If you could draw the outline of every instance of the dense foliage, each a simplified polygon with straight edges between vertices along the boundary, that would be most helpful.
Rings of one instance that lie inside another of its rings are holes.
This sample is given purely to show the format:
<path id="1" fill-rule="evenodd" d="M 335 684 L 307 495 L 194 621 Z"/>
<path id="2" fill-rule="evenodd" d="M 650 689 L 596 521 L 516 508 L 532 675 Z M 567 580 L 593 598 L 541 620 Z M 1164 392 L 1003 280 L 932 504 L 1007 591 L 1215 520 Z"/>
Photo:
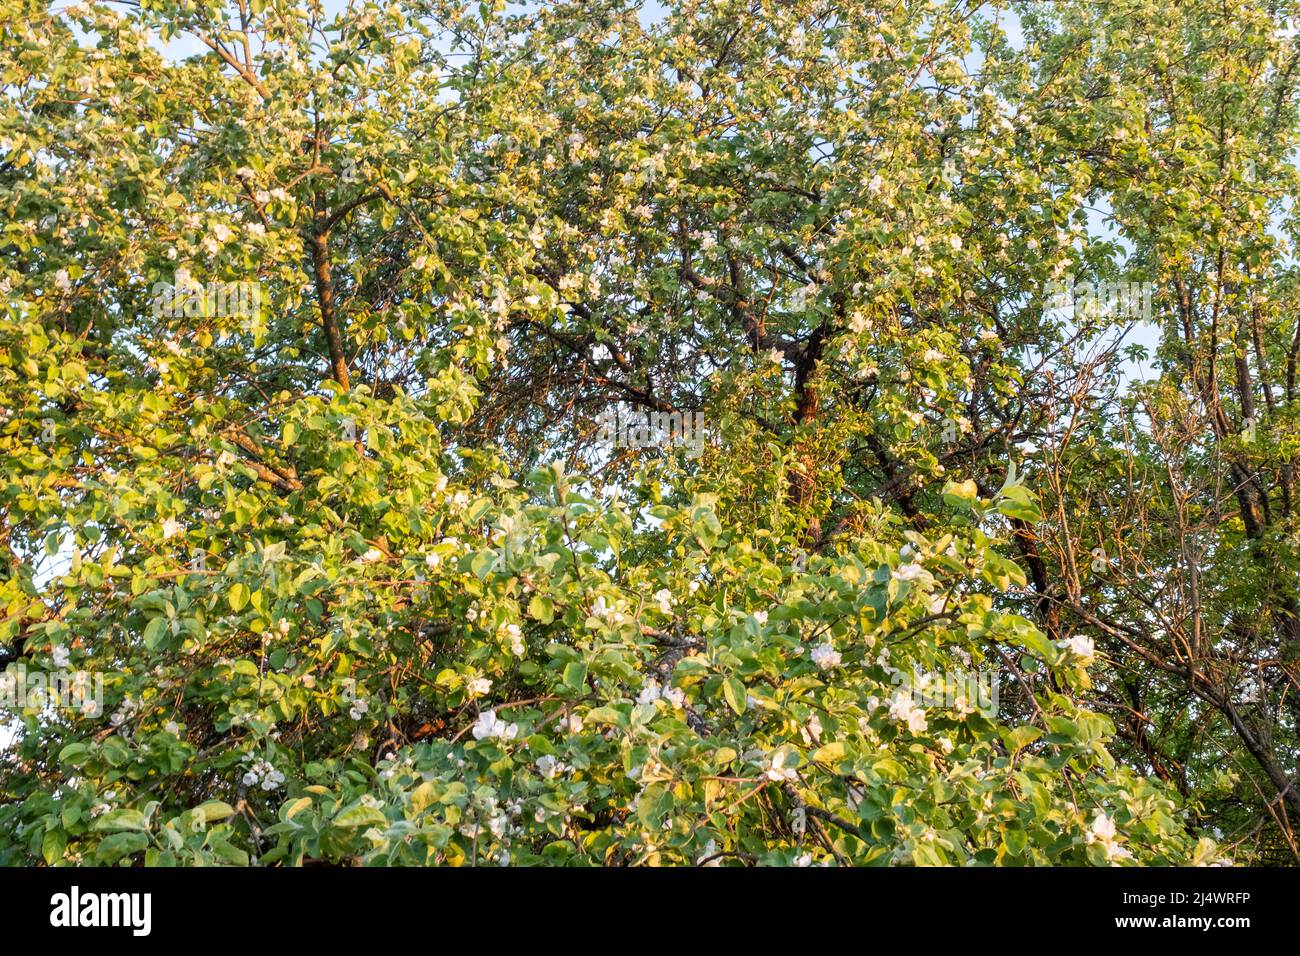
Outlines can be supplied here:
<path id="1" fill-rule="evenodd" d="M 150 0 L 69 5 L 0 0 L 0 543 L 0 664 L 15 684 L 71 669 L 103 679 L 102 708 L 30 697 L 0 739 L 0 862 L 64 864 L 1147 864 L 1294 861 L 1300 632 L 1293 494 L 1299 336 L 1293 286 L 1297 48 L 1286 2 L 1117 0 L 1109 5 L 815 0 L 678 0 L 650 10 L 622 0 L 513 6 L 418 0 L 327 7 L 305 0 Z M 1087 284 L 1149 287 L 1150 324 L 1103 296 L 1052 296 Z M 703 425 L 694 445 L 655 432 L 669 417 Z M 997 706 L 972 698 L 968 674 L 998 682 Z M 1154 364 L 1126 339 L 1138 327 L 1159 335 Z M 632 429 L 601 428 L 613 408 Z"/>

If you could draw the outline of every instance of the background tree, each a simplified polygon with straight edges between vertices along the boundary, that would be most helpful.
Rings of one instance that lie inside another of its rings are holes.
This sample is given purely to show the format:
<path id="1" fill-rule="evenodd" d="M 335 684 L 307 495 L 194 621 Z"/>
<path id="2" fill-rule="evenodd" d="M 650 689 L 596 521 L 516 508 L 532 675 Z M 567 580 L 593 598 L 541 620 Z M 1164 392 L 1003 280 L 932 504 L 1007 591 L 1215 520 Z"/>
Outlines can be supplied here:
<path id="1" fill-rule="evenodd" d="M 0 328 L 5 568 L 0 636 L 11 675 L 73 667 L 106 675 L 104 715 L 29 705 L 4 760 L 0 858 L 8 862 L 771 863 L 1211 863 L 1222 852 L 1178 803 L 1257 823 L 1264 855 L 1286 842 L 1293 720 L 1240 709 L 1220 657 L 1266 669 L 1275 701 L 1294 672 L 1269 649 L 1288 618 L 1286 562 L 1269 557 L 1262 488 L 1248 491 L 1258 556 L 1233 563 L 1209 536 L 1237 534 L 1222 486 L 1263 467 L 1240 443 L 1222 465 L 1193 427 L 1228 360 L 1197 329 L 1240 327 L 1241 303 L 1260 301 L 1261 355 L 1282 349 L 1284 249 L 1258 216 L 1216 238 L 1280 304 L 1245 297 L 1245 269 L 1219 312 L 1200 292 L 1190 301 L 1192 371 L 1124 390 L 1121 315 L 1062 314 L 1044 301 L 1053 284 L 1153 275 L 1158 318 L 1175 331 L 1169 285 L 1205 286 L 1202 221 L 1214 151 L 1268 127 L 1253 173 L 1270 184 L 1248 208 L 1284 208 L 1295 93 L 1269 15 L 1196 3 L 1024 8 L 1023 44 L 1003 8 L 969 3 L 680 2 L 653 17 L 630 2 L 551 4 L 527 11 L 421 0 L 328 13 L 314 3 L 103 4 L 51 11 L 29 0 L 5 0 L 0 172 L 7 318 Z M 646 412 L 704 415 L 708 441 L 698 459 L 681 446 L 609 447 L 596 422 L 615 402 Z M 1148 66 L 1173 62 L 1199 111 L 1230 90 L 1196 86 L 1215 66 L 1233 82 L 1229 128 L 1174 116 Z M 259 309 L 159 308 L 159 289 L 258 282 Z M 1224 804 L 1209 747 L 1244 731 L 1258 740 L 1235 804 Z M 1002 678 L 1001 710 L 984 714 L 956 679 L 973 671 Z M 1121 541 L 1119 566 L 1084 581 L 1077 566 L 1096 541 Z M 1134 249 L 1093 236 L 1100 201 Z M 1247 659 L 1231 622 L 1264 621 Z M 176 38 L 205 53 L 166 57 L 158 43 Z M 1165 149 L 1182 164 L 1152 172 L 1142 164 Z M 1181 640 L 1194 624 L 1205 642 L 1188 658 Z M 1157 39 L 1132 24 L 1175 20 Z M 1280 423 L 1289 393 L 1270 379 Z"/>

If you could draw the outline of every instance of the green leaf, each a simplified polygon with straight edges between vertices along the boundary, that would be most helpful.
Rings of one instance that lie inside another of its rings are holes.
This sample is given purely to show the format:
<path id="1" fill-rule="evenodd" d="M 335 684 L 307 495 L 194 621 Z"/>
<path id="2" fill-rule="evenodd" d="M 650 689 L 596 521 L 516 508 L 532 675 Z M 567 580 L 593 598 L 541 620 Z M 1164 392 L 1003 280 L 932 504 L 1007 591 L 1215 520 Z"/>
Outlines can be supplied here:
<path id="1" fill-rule="evenodd" d="M 249 863 L 248 854 L 243 850 L 233 846 L 224 839 L 214 841 L 211 848 L 215 856 L 222 860 L 235 866 L 246 867 Z"/>
<path id="2" fill-rule="evenodd" d="M 1042 521 L 1042 514 L 1031 493 L 1021 485 L 1014 485 L 1004 490 L 998 504 L 999 512 L 1010 517 L 1021 519 L 1032 524 Z"/>
<path id="3" fill-rule="evenodd" d="M 100 843 L 95 852 L 95 860 L 102 864 L 111 865 L 128 855 L 138 852 L 148 846 L 148 837 L 142 833 L 130 832 L 120 832 L 106 838 Z"/>
<path id="4" fill-rule="evenodd" d="M 236 582 L 227 590 L 227 600 L 232 610 L 239 613 L 247 604 L 249 600 L 250 594 L 248 587 L 241 582 Z"/>
<path id="5" fill-rule="evenodd" d="M 155 617 L 149 621 L 143 632 L 142 638 L 147 648 L 152 651 L 157 650 L 161 646 L 167 635 L 168 620 L 163 617 Z"/>
<path id="6" fill-rule="evenodd" d="M 1028 725 L 1023 725 L 1012 730 L 1002 732 L 1002 736 L 1009 752 L 1014 754 L 1042 736 L 1043 732 L 1040 728 Z"/>
<path id="7" fill-rule="evenodd" d="M 528 616 L 545 624 L 551 624 L 554 620 L 554 603 L 550 598 L 535 594 L 529 601 L 528 610 Z"/>
<path id="8" fill-rule="evenodd" d="M 659 828 L 665 815 L 670 812 L 674 804 L 673 794 L 664 785 L 656 783 L 646 787 L 638 801 L 637 810 L 637 817 L 648 827 L 654 829 Z"/>
<path id="9" fill-rule="evenodd" d="M 119 809 L 110 811 L 95 819 L 91 827 L 92 830 L 99 831 L 125 830 L 144 831 L 148 828 L 146 819 L 143 813 L 134 809 Z"/>
<path id="10" fill-rule="evenodd" d="M 361 802 L 357 801 L 338 813 L 331 822 L 335 826 L 342 828 L 351 828 L 367 826 L 386 826 L 388 821 L 384 814 L 377 808 Z"/>
<path id="11" fill-rule="evenodd" d="M 291 820 L 296 816 L 312 807 L 314 801 L 309 797 L 302 797 L 284 806 L 281 811 L 281 818 L 287 821 Z"/>
<path id="12" fill-rule="evenodd" d="M 587 666 L 584 662 L 574 661 L 566 665 L 563 672 L 564 684 L 572 690 L 581 690 L 585 685 Z"/>
<path id="13" fill-rule="evenodd" d="M 842 759 L 846 756 L 847 750 L 845 743 L 842 741 L 833 741 L 818 748 L 812 755 L 813 760 L 821 762 L 834 762 Z"/>
<path id="14" fill-rule="evenodd" d="M 217 822 L 228 818 L 234 815 L 234 808 L 227 803 L 217 800 L 212 800 L 204 803 L 195 809 L 194 813 L 207 823 Z"/>
<path id="15" fill-rule="evenodd" d="M 727 678 L 723 683 L 723 694 L 727 703 L 736 714 L 741 714 L 745 711 L 747 704 L 747 692 L 744 684 L 736 678 Z"/>
<path id="16" fill-rule="evenodd" d="M 1005 830 L 1003 839 L 1009 852 L 1014 856 L 1018 857 L 1023 853 L 1028 841 L 1028 836 L 1023 829 L 1015 828 Z"/>
<path id="17" fill-rule="evenodd" d="M 417 815 L 439 802 L 439 795 L 440 785 L 432 781 L 424 781 L 412 791 L 409 805 L 413 814 Z"/>
<path id="18" fill-rule="evenodd" d="M 42 840 L 42 856 L 46 863 L 51 866 L 63 858 L 67 845 L 67 833 L 63 830 L 57 828 L 46 832 Z"/>
<path id="19" fill-rule="evenodd" d="M 600 706 L 590 710 L 585 718 L 587 722 L 594 725 L 603 725 L 626 726 L 626 717 L 621 711 L 610 706 Z"/>

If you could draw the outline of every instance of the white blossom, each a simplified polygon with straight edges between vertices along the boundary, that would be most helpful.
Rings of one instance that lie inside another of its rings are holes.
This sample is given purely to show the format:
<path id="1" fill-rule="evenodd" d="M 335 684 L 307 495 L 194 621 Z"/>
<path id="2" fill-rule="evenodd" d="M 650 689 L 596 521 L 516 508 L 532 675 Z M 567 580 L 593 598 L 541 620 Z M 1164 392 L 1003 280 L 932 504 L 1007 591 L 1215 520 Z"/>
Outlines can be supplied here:
<path id="1" fill-rule="evenodd" d="M 637 699 L 637 704 L 652 704 L 663 696 L 659 682 L 652 678 L 647 680 Z"/>
<path id="2" fill-rule="evenodd" d="M 545 779 L 554 779 L 558 774 L 562 773 L 568 769 L 566 765 L 559 761 L 553 756 L 548 754 L 540 757 L 536 760 L 536 765 L 539 771 Z"/>
<path id="3" fill-rule="evenodd" d="M 487 710 L 480 713 L 471 731 L 472 735 L 476 740 L 495 739 L 506 741 L 514 739 L 518 733 L 518 725 L 514 723 L 507 724 L 498 718 L 494 710 Z"/>
<path id="4" fill-rule="evenodd" d="M 1113 820 L 1104 813 L 1098 813 L 1090 826 L 1089 833 L 1091 840 L 1096 841 L 1107 842 L 1115 839 L 1117 830 Z"/>
<path id="5" fill-rule="evenodd" d="M 1132 852 L 1117 842 L 1118 834 L 1114 821 L 1103 812 L 1099 812 L 1091 823 L 1087 836 L 1087 843 L 1101 845 L 1109 862 L 1132 858 Z"/>
<path id="6" fill-rule="evenodd" d="M 928 572 L 919 564 L 914 562 L 901 565 L 892 572 L 892 577 L 901 581 L 915 581 L 928 577 Z"/>
<path id="7" fill-rule="evenodd" d="M 509 640 L 512 653 L 516 656 L 521 658 L 525 656 L 527 649 L 526 645 L 524 641 L 522 631 L 518 625 L 514 623 L 508 623 L 501 628 L 500 634 Z"/>
<path id="8" fill-rule="evenodd" d="M 768 766 L 762 775 L 767 779 L 777 781 L 793 781 L 797 779 L 797 771 L 793 765 L 787 765 L 787 760 L 794 762 L 795 758 L 783 751 L 778 750 L 770 756 Z"/>
<path id="9" fill-rule="evenodd" d="M 1090 664 L 1095 658 L 1095 646 L 1092 638 L 1085 635 L 1076 635 L 1060 642 L 1060 646 L 1069 652 L 1083 664 Z"/>
<path id="10" fill-rule="evenodd" d="M 916 734 L 923 733 L 927 728 L 926 714 L 924 709 L 916 707 L 910 693 L 904 690 L 898 692 L 890 701 L 889 715 L 891 719 L 907 725 L 911 733 Z"/>
<path id="11" fill-rule="evenodd" d="M 811 652 L 811 660 L 822 670 L 828 670 L 839 665 L 841 661 L 841 654 L 828 643 L 824 643 L 813 648 Z"/>
<path id="12" fill-rule="evenodd" d="M 242 781 L 245 786 L 252 787 L 257 786 L 266 791 L 276 790 L 285 780 L 284 774 L 276 769 L 270 762 L 264 759 L 257 759 L 243 776 Z"/>

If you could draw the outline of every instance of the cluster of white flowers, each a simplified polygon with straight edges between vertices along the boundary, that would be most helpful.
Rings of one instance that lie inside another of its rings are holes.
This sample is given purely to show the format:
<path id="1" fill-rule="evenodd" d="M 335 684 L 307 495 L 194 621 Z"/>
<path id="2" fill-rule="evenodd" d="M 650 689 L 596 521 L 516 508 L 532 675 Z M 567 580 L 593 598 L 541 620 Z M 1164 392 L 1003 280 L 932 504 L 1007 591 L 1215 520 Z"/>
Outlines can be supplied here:
<path id="1" fill-rule="evenodd" d="M 622 624 L 624 620 L 624 615 L 616 609 L 616 605 L 607 602 L 604 596 L 598 596 L 592 605 L 591 612 L 593 616 L 615 625 Z"/>
<path id="2" fill-rule="evenodd" d="M 290 194 L 283 187 L 277 187 L 269 191 L 265 190 L 259 190 L 254 193 L 255 200 L 260 206 L 264 206 L 274 200 L 283 203 L 288 203 L 292 200 Z"/>
<path id="3" fill-rule="evenodd" d="M 566 772 L 571 768 L 566 764 L 560 761 L 554 756 L 548 754 L 536 759 L 536 765 L 538 770 L 545 779 L 549 780 L 553 779 L 560 774 Z"/>
<path id="4" fill-rule="evenodd" d="M 927 728 L 926 714 L 924 709 L 916 707 L 911 694 L 906 691 L 899 691 L 890 701 L 889 715 L 891 719 L 907 725 L 912 734 L 922 734 Z"/>
<path id="5" fill-rule="evenodd" d="M 91 809 L 91 817 L 97 817 L 112 810 L 112 803 L 116 800 L 117 796 L 115 791 L 110 790 L 103 794 L 103 802 L 94 805 Z"/>
<path id="6" fill-rule="evenodd" d="M 489 693 L 493 684 L 491 679 L 482 677 L 478 677 L 470 680 L 467 684 L 467 691 L 471 697 L 477 697 L 485 695 Z"/>
<path id="7" fill-rule="evenodd" d="M 685 692 L 680 688 L 670 686 L 666 688 L 660 686 L 660 681 L 650 677 L 646 682 L 637 698 L 637 704 L 648 705 L 662 699 L 675 708 L 683 708 L 685 700 Z"/>
<path id="8" fill-rule="evenodd" d="M 811 660 L 822 670 L 828 670 L 837 666 L 841 663 L 841 655 L 829 642 L 814 647 L 811 651 Z"/>
<path id="9" fill-rule="evenodd" d="M 266 791 L 271 791 L 280 787 L 285 782 L 285 776 L 266 760 L 258 758 L 242 777 L 243 784 L 250 787 L 259 786 Z"/>
<path id="10" fill-rule="evenodd" d="M 913 562 L 901 565 L 892 572 L 892 577 L 898 580 L 908 582 L 922 580 L 929 577 L 929 573 L 918 563 Z"/>
<path id="11" fill-rule="evenodd" d="M 51 651 L 51 657 L 55 666 L 59 668 L 64 668 L 69 666 L 71 660 L 70 653 L 66 647 L 60 646 L 54 646 Z"/>
<path id="12" fill-rule="evenodd" d="M 504 741 L 513 740 L 518 734 L 518 725 L 514 723 L 507 724 L 498 718 L 494 710 L 487 710 L 480 713 L 471 731 L 475 740 L 496 739 Z"/>
<path id="13" fill-rule="evenodd" d="M 1117 830 L 1113 820 L 1104 813 L 1099 812 L 1092 822 L 1087 835 L 1087 842 L 1100 844 L 1104 849 L 1107 861 L 1112 862 L 1131 858 L 1132 854 L 1128 849 L 1117 842 Z"/>
<path id="14" fill-rule="evenodd" d="M 204 251 L 211 255 L 215 255 L 234 235 L 231 229 L 223 223 L 218 222 L 213 225 L 210 232 L 201 242 Z"/>
<path id="15" fill-rule="evenodd" d="M 499 630 L 499 636 L 509 641 L 511 650 L 514 655 L 521 658 L 525 656 L 527 650 L 520 626 L 514 623 L 507 623 Z"/>
<path id="16" fill-rule="evenodd" d="M 771 754 L 767 767 L 762 775 L 769 780 L 783 782 L 790 782 L 797 779 L 797 772 L 794 765 L 797 761 L 795 757 L 785 751 L 779 750 Z"/>
<path id="17" fill-rule="evenodd" d="M 123 699 L 118 709 L 110 718 L 110 723 L 115 727 L 119 727 L 132 717 L 138 709 L 139 705 L 128 696 Z"/>
<path id="18" fill-rule="evenodd" d="M 671 615 L 675 602 L 671 592 L 665 588 L 655 592 L 652 596 L 653 600 L 656 602 L 661 613 L 665 615 Z"/>

